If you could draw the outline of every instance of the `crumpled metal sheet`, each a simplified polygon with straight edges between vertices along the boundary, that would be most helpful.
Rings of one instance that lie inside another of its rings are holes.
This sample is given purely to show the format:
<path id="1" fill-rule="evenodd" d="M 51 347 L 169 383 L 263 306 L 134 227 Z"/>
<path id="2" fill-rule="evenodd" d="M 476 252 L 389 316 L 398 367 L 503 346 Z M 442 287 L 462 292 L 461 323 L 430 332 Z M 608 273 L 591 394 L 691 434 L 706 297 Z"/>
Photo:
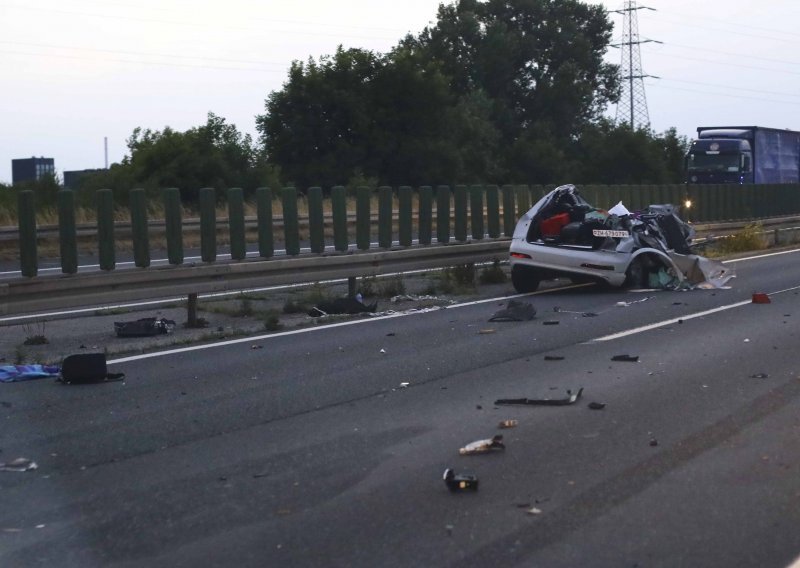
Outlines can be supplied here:
<path id="1" fill-rule="evenodd" d="M 704 289 L 717 289 L 725 287 L 730 280 L 735 277 L 735 269 L 722 263 L 722 262 L 710 259 L 695 254 L 683 255 L 670 251 L 668 253 L 670 257 L 675 264 L 681 271 L 690 287 Z"/>
<path id="2" fill-rule="evenodd" d="M 498 311 L 488 320 L 489 322 L 516 321 L 529 321 L 535 318 L 536 312 L 535 307 L 531 304 L 526 302 L 514 300 L 510 300 L 505 308 Z"/>

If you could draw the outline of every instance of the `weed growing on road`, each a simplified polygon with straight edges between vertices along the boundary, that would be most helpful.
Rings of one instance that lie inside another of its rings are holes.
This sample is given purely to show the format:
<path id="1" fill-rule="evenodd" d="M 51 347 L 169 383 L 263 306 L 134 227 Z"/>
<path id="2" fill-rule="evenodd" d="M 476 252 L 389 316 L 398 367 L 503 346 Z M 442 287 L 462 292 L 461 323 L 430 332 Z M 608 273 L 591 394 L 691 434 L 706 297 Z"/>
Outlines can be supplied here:
<path id="1" fill-rule="evenodd" d="M 480 284 L 499 284 L 507 282 L 507 277 L 506 273 L 500 265 L 500 261 L 496 259 L 490 266 L 484 266 L 480 273 L 479 280 Z"/>
<path id="2" fill-rule="evenodd" d="M 46 321 L 36 321 L 38 322 L 22 324 L 25 337 L 23 344 L 27 346 L 34 345 L 41 345 L 49 343 L 49 342 L 45 334 Z"/>
<path id="3" fill-rule="evenodd" d="M 763 235 L 763 225 L 759 222 L 755 222 L 747 225 L 742 229 L 733 235 L 726 238 L 715 244 L 709 256 L 717 256 L 734 253 L 767 249 L 767 242 Z"/>
<path id="4" fill-rule="evenodd" d="M 264 326 L 265 330 L 270 331 L 277 331 L 283 328 L 283 326 L 280 322 L 278 313 L 275 311 L 267 312 L 263 318 Z"/>
<path id="5" fill-rule="evenodd" d="M 390 298 L 396 296 L 406 294 L 406 287 L 402 276 L 398 275 L 393 277 L 382 279 L 379 284 L 377 294 L 379 297 Z"/>

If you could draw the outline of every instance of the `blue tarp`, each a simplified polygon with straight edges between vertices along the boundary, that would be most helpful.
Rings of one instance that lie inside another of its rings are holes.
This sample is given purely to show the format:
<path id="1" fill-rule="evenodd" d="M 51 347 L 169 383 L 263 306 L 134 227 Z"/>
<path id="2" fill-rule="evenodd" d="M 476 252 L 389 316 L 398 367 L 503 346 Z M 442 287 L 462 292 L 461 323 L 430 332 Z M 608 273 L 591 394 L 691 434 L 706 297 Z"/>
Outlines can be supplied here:
<path id="1" fill-rule="evenodd" d="M 13 382 L 43 378 L 56 377 L 60 376 L 60 367 L 56 366 L 33 364 L 28 365 L 4 365 L 0 366 L 0 382 Z"/>

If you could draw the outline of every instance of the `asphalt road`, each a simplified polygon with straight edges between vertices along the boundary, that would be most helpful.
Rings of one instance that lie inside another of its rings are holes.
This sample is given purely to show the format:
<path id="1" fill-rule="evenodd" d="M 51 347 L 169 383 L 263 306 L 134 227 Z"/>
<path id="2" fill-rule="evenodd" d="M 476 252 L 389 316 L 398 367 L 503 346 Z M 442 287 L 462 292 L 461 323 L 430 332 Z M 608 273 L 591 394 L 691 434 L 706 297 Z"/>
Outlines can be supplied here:
<path id="1" fill-rule="evenodd" d="M 506 300 L 500 299 L 412 315 L 374 319 L 165 354 L 112 361 L 111 370 L 126 372 L 125 382 L 67 387 L 48 380 L 0 385 L 0 462 L 23 456 L 37 461 L 37 471 L 0 473 L 0 566 L 640 566 L 788 566 L 800 553 L 800 392 L 800 256 L 790 253 L 737 262 L 731 290 L 638 293 L 585 286 L 523 297 L 539 311 L 529 322 L 487 322 Z M 450 493 L 440 477 L 445 467 L 476 472 L 481 488 L 475 493 Z M 498 406 L 495 399 L 559 397 L 583 387 L 583 397 L 568 406 Z M 460 446 L 502 433 L 507 449 L 487 455 L 459 456 Z M 771 304 L 751 304 L 752 292 L 770 292 Z M 518 427 L 499 431 L 499 421 L 517 419 Z M 638 362 L 610 361 L 622 353 L 640 357 Z M 589 410 L 591 401 L 606 403 L 604 410 Z M 564 356 L 564 360 L 546 361 L 544 355 Z"/>

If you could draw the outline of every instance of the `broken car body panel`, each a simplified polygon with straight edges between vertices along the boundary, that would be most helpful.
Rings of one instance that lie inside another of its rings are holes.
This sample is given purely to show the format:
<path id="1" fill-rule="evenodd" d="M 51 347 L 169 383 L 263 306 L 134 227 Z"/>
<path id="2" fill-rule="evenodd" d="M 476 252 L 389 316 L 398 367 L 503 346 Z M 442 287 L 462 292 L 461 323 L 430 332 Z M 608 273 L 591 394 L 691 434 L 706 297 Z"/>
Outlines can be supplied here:
<path id="1" fill-rule="evenodd" d="M 620 203 L 607 212 L 594 207 L 584 200 L 574 185 L 562 185 L 547 194 L 521 217 L 515 229 L 510 247 L 513 286 L 521 293 L 534 291 L 540 280 L 561 276 L 605 282 L 616 287 L 626 283 L 640 287 L 678 287 L 698 284 L 696 274 L 689 281 L 682 267 L 702 265 L 715 275 L 714 287 L 722 286 L 732 275 L 731 270 L 721 264 L 693 255 L 690 248 L 694 230 L 677 216 L 673 205 L 651 205 L 642 212 L 631 213 Z"/>

